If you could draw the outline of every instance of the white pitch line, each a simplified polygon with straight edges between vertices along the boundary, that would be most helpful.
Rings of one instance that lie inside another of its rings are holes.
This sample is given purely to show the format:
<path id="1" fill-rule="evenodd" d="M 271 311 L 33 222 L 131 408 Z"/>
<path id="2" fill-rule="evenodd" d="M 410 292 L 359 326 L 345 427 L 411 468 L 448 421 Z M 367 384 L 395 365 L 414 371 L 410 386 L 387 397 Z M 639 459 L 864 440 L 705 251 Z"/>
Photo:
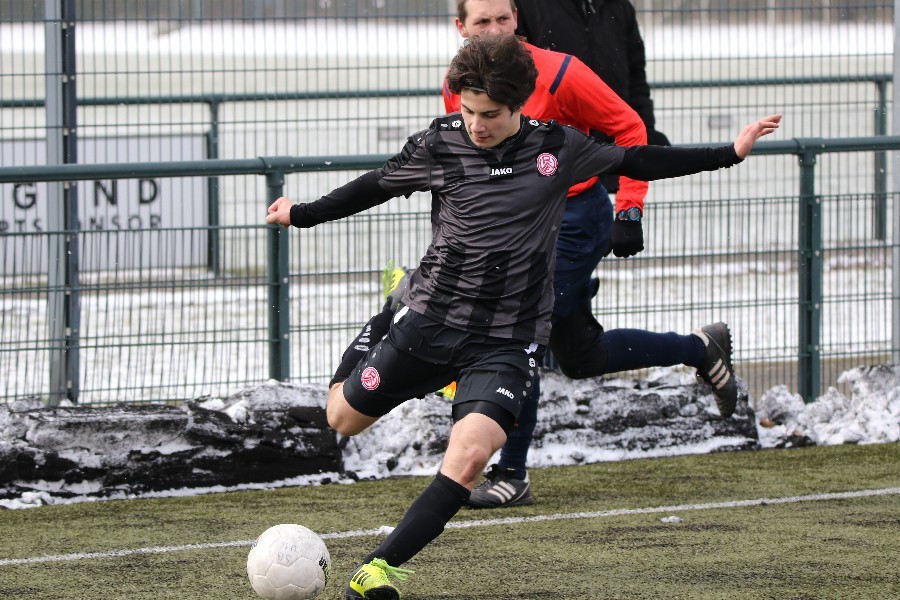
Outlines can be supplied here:
<path id="1" fill-rule="evenodd" d="M 761 498 L 757 499 L 714 503 L 690 504 L 632 509 L 617 509 L 605 511 L 571 513 L 490 519 L 475 521 L 464 521 L 447 523 L 446 528 L 462 529 L 470 527 L 576 519 L 600 518 L 614 516 L 716 509 L 756 506 L 764 506 L 770 504 L 784 504 L 815 501 L 856 498 L 900 494 L 900 488 L 888 488 L 884 489 L 818 494 L 779 498 Z"/>
<path id="2" fill-rule="evenodd" d="M 615 516 L 692 511 L 743 507 L 858 498 L 891 495 L 900 495 L 900 488 L 881 489 L 818 494 L 777 498 L 768 498 L 712 503 L 688 504 L 632 509 L 618 509 L 603 511 L 569 513 L 461 521 L 448 523 L 445 529 L 459 529 L 498 525 L 577 519 L 601 518 Z M 156 554 L 189 550 L 200 550 L 230 547 L 251 546 L 254 540 L 237 541 L 171 546 L 162 546 L 89 553 L 75 553 L 59 555 L 49 555 L 16 559 L 0 559 L 0 566 L 5 566 L 119 557 L 146 554 Z M 341 539 L 379 535 L 385 533 L 385 527 L 375 529 L 350 531 L 320 534 L 321 539 Z"/>

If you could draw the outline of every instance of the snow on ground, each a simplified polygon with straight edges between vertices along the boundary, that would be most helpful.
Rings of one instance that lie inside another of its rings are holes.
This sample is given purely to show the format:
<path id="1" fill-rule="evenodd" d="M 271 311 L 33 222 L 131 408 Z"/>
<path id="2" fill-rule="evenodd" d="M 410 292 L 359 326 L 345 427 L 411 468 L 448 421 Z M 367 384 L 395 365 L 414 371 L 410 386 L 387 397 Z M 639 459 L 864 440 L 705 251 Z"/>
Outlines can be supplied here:
<path id="1" fill-rule="evenodd" d="M 875 367 L 858 367 L 845 372 L 839 377 L 838 382 L 852 385 L 850 397 L 845 396 L 835 388 L 831 388 L 814 402 L 805 405 L 800 396 L 789 392 L 784 385 L 767 390 L 755 404 L 757 427 L 762 447 L 782 446 L 792 436 L 807 438 L 816 445 L 834 445 L 848 443 L 884 443 L 900 441 L 900 365 L 884 365 Z"/>
<path id="2" fill-rule="evenodd" d="M 860 367 L 845 372 L 838 381 L 852 386 L 849 398 L 833 387 L 814 402 L 806 404 L 783 385 L 767 390 L 754 404 L 761 448 L 784 447 L 799 444 L 832 445 L 848 443 L 887 443 L 900 441 L 900 365 L 883 365 L 872 367 Z M 347 470 L 354 469 L 361 476 L 378 478 L 401 475 L 428 475 L 434 472 L 440 460 L 440 452 L 423 443 L 418 454 L 398 454 L 393 447 L 398 440 L 407 440 L 421 434 L 415 419 L 396 419 L 376 437 L 372 435 L 364 445 L 348 444 L 344 457 Z M 162 497 L 185 496 L 219 492 L 321 484 L 325 482 L 353 483 L 350 479 L 335 473 L 326 473 L 314 477 L 306 476 L 264 484 L 171 490 L 145 494 L 139 497 Z M 577 452 L 555 452 L 553 465 L 594 463 L 646 457 L 641 452 L 631 455 L 617 451 L 613 454 L 602 448 L 579 447 Z M 0 500 L 0 507 L 14 509 L 61 503 L 98 501 L 95 497 L 87 495 L 64 499 L 58 498 L 47 492 L 29 492 L 16 499 Z M 675 447 L 666 449 L 666 455 L 703 453 L 702 447 Z M 388 457 L 396 464 L 389 472 L 372 465 L 384 465 Z M 4 413 L 0 413 L 0 444 L 4 443 L 2 435 L 6 428 Z M 105 499 L 129 499 L 137 496 L 122 493 Z M 682 378 L 683 373 L 673 372 L 663 377 Z M 628 401 L 624 391 L 620 401 Z M 282 389 L 273 382 L 273 390 Z M 278 403 L 277 392 L 273 401 Z"/>

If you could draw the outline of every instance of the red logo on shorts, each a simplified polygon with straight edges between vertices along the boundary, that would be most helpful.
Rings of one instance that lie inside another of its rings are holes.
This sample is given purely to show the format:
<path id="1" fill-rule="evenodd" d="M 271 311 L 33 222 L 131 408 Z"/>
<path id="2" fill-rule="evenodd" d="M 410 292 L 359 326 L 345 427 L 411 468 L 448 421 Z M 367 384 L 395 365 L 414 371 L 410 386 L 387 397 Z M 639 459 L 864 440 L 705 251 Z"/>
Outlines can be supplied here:
<path id="1" fill-rule="evenodd" d="M 537 158 L 536 162 L 538 171 L 541 175 L 548 176 L 555 174 L 558 166 L 558 160 L 553 154 L 547 153 L 542 153 Z"/>
<path id="2" fill-rule="evenodd" d="M 380 384 L 380 376 L 377 370 L 372 367 L 368 367 L 361 373 L 361 382 L 363 387 L 367 390 L 371 391 L 376 389 Z"/>

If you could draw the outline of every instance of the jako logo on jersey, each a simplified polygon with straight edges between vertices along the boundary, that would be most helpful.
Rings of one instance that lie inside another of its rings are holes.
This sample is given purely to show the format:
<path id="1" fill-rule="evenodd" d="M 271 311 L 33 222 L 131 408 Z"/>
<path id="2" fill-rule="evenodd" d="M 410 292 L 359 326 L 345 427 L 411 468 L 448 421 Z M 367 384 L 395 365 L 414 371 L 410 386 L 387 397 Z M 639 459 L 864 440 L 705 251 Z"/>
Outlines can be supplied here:
<path id="1" fill-rule="evenodd" d="M 500 387 L 495 392 L 503 395 L 506 396 L 511 399 L 514 399 L 514 394 L 506 388 Z"/>
<path id="2" fill-rule="evenodd" d="M 371 391 L 377 389 L 380 384 L 380 376 L 377 370 L 372 367 L 368 367 L 361 373 L 361 382 L 363 387 L 367 390 Z"/>
<path id="3" fill-rule="evenodd" d="M 513 174 L 513 167 L 497 167 L 491 169 L 490 174 L 491 179 L 503 177 L 512 176 Z"/>
<path id="4" fill-rule="evenodd" d="M 459 120 L 454 120 L 451 124 L 451 126 L 455 128 L 459 128 L 460 127 L 462 122 Z"/>
<path id="5" fill-rule="evenodd" d="M 537 158 L 536 163 L 539 173 L 544 176 L 551 176 L 555 174 L 558 166 L 558 160 L 553 154 L 547 153 L 542 153 Z"/>

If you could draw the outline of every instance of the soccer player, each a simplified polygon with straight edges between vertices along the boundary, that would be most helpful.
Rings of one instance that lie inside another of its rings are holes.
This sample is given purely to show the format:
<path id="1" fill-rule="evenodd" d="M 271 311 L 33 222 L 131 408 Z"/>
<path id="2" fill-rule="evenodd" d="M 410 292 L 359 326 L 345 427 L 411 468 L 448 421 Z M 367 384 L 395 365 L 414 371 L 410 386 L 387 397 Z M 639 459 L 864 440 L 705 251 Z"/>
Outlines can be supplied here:
<path id="1" fill-rule="evenodd" d="M 599 261 L 611 251 L 617 256 L 628 257 L 643 250 L 642 216 L 648 184 L 623 176 L 616 200 L 616 219 L 609 196 L 596 174 L 570 187 L 556 245 L 552 328 L 549 345 L 563 373 L 572 378 L 584 378 L 648 367 L 684 364 L 696 368 L 700 376 L 712 386 L 721 416 L 727 418 L 734 412 L 737 401 L 737 387 L 731 360 L 732 340 L 728 326 L 721 322 L 704 326 L 692 334 L 659 333 L 635 329 L 604 330 L 593 315 L 590 302 L 598 287 L 591 276 Z M 538 73 L 534 91 L 523 106 L 523 114 L 542 121 L 554 120 L 587 133 L 594 131 L 612 135 L 619 146 L 645 144 L 648 136 L 640 117 L 577 57 L 535 47 L 520 39 L 534 59 Z M 476 508 L 509 507 L 533 503 L 526 462 L 537 421 L 540 382 L 537 378 L 496 464 L 490 466 L 485 479 L 473 491 L 467 504 Z M 456 28 L 464 39 L 474 35 L 513 33 L 517 26 L 517 13 L 513 0 L 457 0 Z M 390 319 L 389 313 L 374 316 L 350 346 L 365 346 L 367 340 L 380 340 L 387 332 Z M 460 97 L 445 84 L 443 94 L 447 112 L 460 112 Z M 401 283 L 381 312 L 394 311 L 406 281 Z"/>
<path id="2" fill-rule="evenodd" d="M 620 147 L 599 142 L 573 128 L 526 118 L 521 109 L 534 89 L 537 72 L 528 49 L 508 34 L 473 37 L 454 57 L 447 75 L 449 89 L 461 97 L 462 113 L 435 119 L 428 128 L 412 135 L 400 152 L 386 163 L 309 204 L 295 204 L 282 196 L 271 205 L 265 222 L 305 228 L 352 215 L 396 197 L 418 191 L 431 191 L 438 213 L 433 239 L 417 269 L 412 273 L 400 307 L 393 316 L 387 336 L 366 353 L 349 349 L 334 374 L 326 409 L 329 425 L 345 437 L 358 434 L 407 399 L 426 394 L 455 380 L 459 383 L 452 408 L 453 426 L 440 470 L 393 530 L 351 575 L 346 588 L 346 598 L 399 599 L 400 594 L 390 577 L 405 580 L 411 572 L 400 567 L 436 538 L 465 502 L 490 457 L 502 446 L 537 378 L 537 367 L 549 339 L 556 237 L 569 187 L 597 173 L 614 172 L 644 180 L 679 176 L 736 165 L 748 155 L 756 139 L 777 129 L 781 116 L 774 114 L 744 128 L 731 145 L 715 148 Z"/>

